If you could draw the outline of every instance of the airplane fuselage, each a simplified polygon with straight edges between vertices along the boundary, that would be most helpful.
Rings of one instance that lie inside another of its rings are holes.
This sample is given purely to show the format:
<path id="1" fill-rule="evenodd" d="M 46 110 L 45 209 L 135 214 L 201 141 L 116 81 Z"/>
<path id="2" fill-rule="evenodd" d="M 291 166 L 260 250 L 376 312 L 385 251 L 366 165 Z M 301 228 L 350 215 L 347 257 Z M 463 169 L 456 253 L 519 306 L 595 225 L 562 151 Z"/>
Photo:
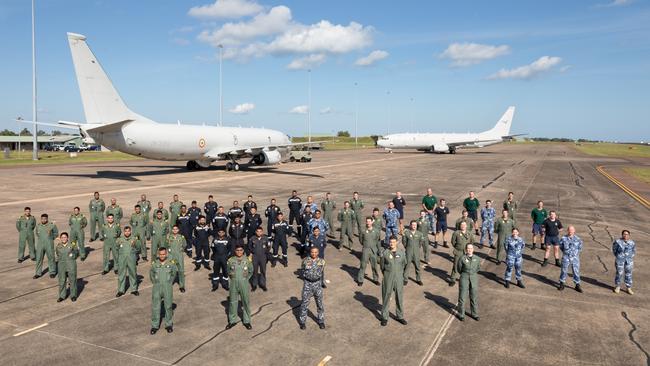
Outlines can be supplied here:
<path id="1" fill-rule="evenodd" d="M 483 147 L 503 142 L 500 137 L 492 136 L 488 136 L 482 133 L 404 133 L 402 134 L 394 134 L 383 137 L 378 140 L 378 146 L 389 149 L 414 149 L 424 151 L 428 151 L 445 152 L 449 151 L 449 144 L 463 143 L 462 148 Z"/>
<path id="2" fill-rule="evenodd" d="M 113 132 L 87 132 L 98 143 L 110 149 L 150 159 L 174 161 L 188 161 L 193 160 L 209 164 L 209 160 L 204 155 L 214 147 L 231 146 L 233 150 L 248 146 L 284 145 L 290 143 L 288 136 L 278 131 L 268 129 L 256 128 L 229 127 L 173 124 L 157 123 L 146 119 L 127 123 L 120 130 Z"/>

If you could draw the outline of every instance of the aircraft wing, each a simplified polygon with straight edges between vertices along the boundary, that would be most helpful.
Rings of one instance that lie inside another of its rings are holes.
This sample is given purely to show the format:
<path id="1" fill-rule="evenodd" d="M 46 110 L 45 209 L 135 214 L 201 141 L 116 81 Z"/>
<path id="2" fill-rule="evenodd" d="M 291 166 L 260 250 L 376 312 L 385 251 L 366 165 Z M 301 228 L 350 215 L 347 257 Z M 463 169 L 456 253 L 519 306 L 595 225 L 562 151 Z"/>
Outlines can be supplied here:
<path id="1" fill-rule="evenodd" d="M 315 141 L 317 142 L 294 143 L 271 145 L 241 147 L 237 146 L 213 148 L 203 155 L 208 159 L 223 159 L 227 157 L 247 157 L 256 155 L 264 151 L 270 151 L 284 148 L 288 148 L 300 146 L 319 144 L 326 141 Z"/>
<path id="2" fill-rule="evenodd" d="M 456 142 L 449 142 L 445 143 L 447 146 L 452 147 L 456 147 L 473 144 L 480 143 L 484 143 L 491 142 L 495 141 L 495 139 L 485 140 L 481 140 L 476 139 L 472 140 Z"/>
<path id="3" fill-rule="evenodd" d="M 515 137 L 529 135 L 526 133 L 522 133 L 524 134 L 515 134 L 503 136 L 502 137 L 503 140 L 513 140 Z"/>

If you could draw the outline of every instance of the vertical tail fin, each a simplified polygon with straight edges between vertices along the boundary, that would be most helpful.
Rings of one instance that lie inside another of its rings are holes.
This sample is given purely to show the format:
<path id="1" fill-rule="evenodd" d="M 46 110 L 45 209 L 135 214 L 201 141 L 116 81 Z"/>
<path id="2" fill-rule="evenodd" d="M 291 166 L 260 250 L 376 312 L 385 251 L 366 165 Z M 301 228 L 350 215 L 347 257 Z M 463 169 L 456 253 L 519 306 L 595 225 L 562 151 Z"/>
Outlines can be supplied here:
<path id="1" fill-rule="evenodd" d="M 88 46 L 86 42 L 86 37 L 79 34 L 67 33 L 68 39 L 86 118 L 86 123 L 100 124 L 126 120 L 133 118 L 133 114 L 124 103 L 109 78 Z"/>
<path id="2" fill-rule="evenodd" d="M 502 116 L 493 128 L 489 130 L 484 132 L 484 134 L 500 138 L 504 136 L 509 136 L 515 110 L 515 106 L 510 106 Z"/>

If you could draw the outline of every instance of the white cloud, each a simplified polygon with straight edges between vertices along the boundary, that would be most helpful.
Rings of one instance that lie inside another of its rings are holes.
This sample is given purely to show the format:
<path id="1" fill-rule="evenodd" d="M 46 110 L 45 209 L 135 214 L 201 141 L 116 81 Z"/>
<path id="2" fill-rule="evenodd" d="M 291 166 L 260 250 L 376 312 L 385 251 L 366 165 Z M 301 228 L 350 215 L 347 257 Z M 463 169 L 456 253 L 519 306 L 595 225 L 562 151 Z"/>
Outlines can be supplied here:
<path id="1" fill-rule="evenodd" d="M 543 56 L 530 64 L 511 69 L 502 69 L 487 77 L 491 80 L 500 79 L 530 79 L 548 71 L 554 67 L 561 63 L 562 59 L 559 57 Z"/>
<path id="2" fill-rule="evenodd" d="M 475 64 L 501 56 L 510 53 L 510 47 L 506 45 L 497 46 L 473 43 L 452 43 L 447 48 L 440 56 L 442 58 L 450 59 L 453 66 L 467 66 Z"/>
<path id="3" fill-rule="evenodd" d="M 326 58 L 325 54 L 314 54 L 304 57 L 292 60 L 287 66 L 287 69 L 292 70 L 304 70 L 313 68 L 318 66 L 325 62 Z"/>
<path id="4" fill-rule="evenodd" d="M 188 11 L 188 15 L 199 18 L 239 18 L 256 14 L 262 11 L 263 7 L 254 1 L 242 0 L 217 0 L 212 4 L 193 7 Z"/>
<path id="5" fill-rule="evenodd" d="M 210 44 L 214 46 L 223 45 L 239 45 L 243 41 L 257 37 L 273 35 L 283 32 L 290 26 L 291 20 L 291 10 L 284 6 L 272 7 L 268 13 L 261 13 L 257 15 L 249 21 L 243 21 L 234 23 L 230 22 L 223 25 L 219 28 L 211 31 L 205 30 L 200 33 L 198 37 L 199 40 Z"/>
<path id="6" fill-rule="evenodd" d="M 634 1 L 632 0 L 614 0 L 610 2 L 605 4 L 598 4 L 597 7 L 615 7 L 628 5 L 632 3 Z"/>
<path id="7" fill-rule="evenodd" d="M 247 114 L 253 110 L 255 109 L 255 104 L 251 103 L 244 103 L 237 105 L 229 110 L 230 113 L 237 114 Z"/>
<path id="8" fill-rule="evenodd" d="M 292 19 L 291 10 L 285 6 L 277 6 L 265 11 L 258 13 L 252 19 L 235 22 L 229 22 L 216 28 L 202 31 L 198 36 L 199 41 L 215 46 L 224 45 L 224 58 L 231 59 L 235 58 L 244 60 L 254 57 L 263 57 L 269 55 L 277 56 L 303 54 L 314 55 L 321 54 L 325 56 L 332 54 L 342 54 L 362 49 L 372 44 L 373 27 L 351 22 L 347 25 L 335 24 L 323 19 L 317 23 L 309 25 L 300 23 Z"/>
<path id="9" fill-rule="evenodd" d="M 333 113 L 333 109 L 330 107 L 326 107 L 320 110 L 320 114 L 329 114 Z"/>
<path id="10" fill-rule="evenodd" d="M 294 107 L 288 111 L 291 114 L 307 114 L 307 113 L 309 109 L 307 105 L 302 105 Z"/>
<path id="11" fill-rule="evenodd" d="M 374 64 L 376 62 L 383 59 L 387 58 L 389 55 L 389 53 L 385 51 L 381 50 L 374 50 L 376 51 L 372 51 L 368 56 L 362 57 L 356 60 L 355 65 L 360 66 L 370 66 Z"/>

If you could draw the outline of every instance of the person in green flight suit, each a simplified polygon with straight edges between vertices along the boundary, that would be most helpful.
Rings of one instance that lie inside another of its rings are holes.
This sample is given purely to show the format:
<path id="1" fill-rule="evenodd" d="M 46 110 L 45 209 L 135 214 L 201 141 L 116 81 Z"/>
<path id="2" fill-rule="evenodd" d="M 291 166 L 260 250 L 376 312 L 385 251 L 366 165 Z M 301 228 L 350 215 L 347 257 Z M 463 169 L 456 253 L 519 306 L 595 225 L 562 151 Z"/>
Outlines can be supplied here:
<path id="1" fill-rule="evenodd" d="M 42 275 L 42 268 L 44 256 L 46 255 L 48 260 L 48 271 L 50 274 L 50 278 L 54 278 L 56 275 L 56 264 L 54 254 L 54 240 L 59 236 L 58 228 L 54 222 L 49 222 L 48 214 L 45 213 L 41 215 L 41 222 L 37 224 L 35 229 L 36 237 L 36 243 L 35 247 L 36 255 L 36 267 L 35 274 L 33 278 L 36 279 Z"/>
<path id="2" fill-rule="evenodd" d="M 408 229 L 403 231 L 402 242 L 406 252 L 406 266 L 404 272 L 404 285 L 407 285 L 408 281 L 408 274 L 411 263 L 415 266 L 416 283 L 421 286 L 423 285 L 420 273 L 420 248 L 425 240 L 423 234 L 417 230 L 417 220 L 412 220 Z"/>
<path id="3" fill-rule="evenodd" d="M 355 191 L 353 194 L 353 198 L 350 202 L 350 206 L 355 214 L 353 218 L 354 225 L 353 226 L 355 230 L 359 233 L 363 230 L 363 215 L 362 211 L 365 206 L 363 201 L 359 197 L 359 193 Z M 352 232 L 349 234 L 352 235 Z"/>
<path id="4" fill-rule="evenodd" d="M 132 228 L 132 234 L 136 240 L 137 246 L 137 253 L 146 263 L 147 259 L 147 250 L 146 243 L 149 238 L 148 225 L 149 223 L 146 215 L 142 211 L 141 207 L 138 205 L 134 205 L 135 212 L 131 215 L 130 220 L 130 224 Z"/>
<path id="5" fill-rule="evenodd" d="M 186 241 L 184 236 L 180 234 L 180 230 L 178 225 L 173 225 L 171 233 L 167 235 L 166 240 L 165 246 L 168 250 L 168 256 L 172 259 L 174 259 L 178 268 L 177 274 L 177 278 L 179 285 L 179 289 L 181 293 L 185 293 L 185 284 L 184 261 L 184 253 L 186 246 Z"/>
<path id="6" fill-rule="evenodd" d="M 338 220 L 341 224 L 340 233 L 339 245 L 338 250 L 341 251 L 343 246 L 347 244 L 350 251 L 353 241 L 353 228 L 356 222 L 356 215 L 355 211 L 351 207 L 349 201 L 344 201 L 344 208 L 339 211 L 338 216 Z"/>
<path id="7" fill-rule="evenodd" d="M 116 297 L 122 296 L 126 290 L 126 278 L 128 274 L 131 293 L 139 297 L 136 259 L 137 251 L 137 239 L 132 235 L 132 231 L 130 227 L 126 226 L 123 231 L 123 235 L 117 239 L 118 255 L 118 290 Z"/>
<path id="8" fill-rule="evenodd" d="M 59 237 L 59 240 L 56 246 L 55 252 L 57 260 L 57 269 L 59 296 L 56 302 L 62 302 L 67 296 L 67 281 L 69 284 L 71 301 L 75 302 L 78 296 L 77 289 L 77 264 L 76 260 L 79 255 L 79 248 L 76 242 L 72 241 L 69 241 L 68 233 L 62 232 Z"/>
<path id="9" fill-rule="evenodd" d="M 364 281 L 366 265 L 369 261 L 372 272 L 372 280 L 374 283 L 378 283 L 378 274 L 377 265 L 378 255 L 381 248 L 380 239 L 380 232 L 373 225 L 374 220 L 370 217 L 366 217 L 366 228 L 360 232 L 360 240 L 362 247 L 362 251 L 359 271 L 357 277 L 357 282 L 358 286 L 362 286 Z"/>
<path id="10" fill-rule="evenodd" d="M 157 249 L 157 259 L 152 262 L 151 268 L 149 273 L 149 277 L 153 285 L 152 290 L 151 323 L 150 334 L 155 334 L 160 326 L 160 321 L 161 305 L 164 310 L 165 329 L 169 333 L 173 332 L 173 292 L 172 285 L 175 279 L 178 270 L 174 259 L 168 259 L 167 254 L 167 250 L 164 246 Z"/>
<path id="11" fill-rule="evenodd" d="M 152 208 L 151 203 L 151 202 L 147 199 L 145 194 L 140 195 L 140 202 L 139 200 L 136 204 L 140 206 L 142 211 L 142 212 L 147 219 L 147 222 L 149 219 L 149 212 L 150 214 Z M 154 258 L 157 253 L 151 256 Z"/>
<path id="12" fill-rule="evenodd" d="M 114 222 L 114 215 L 110 213 L 106 216 L 106 221 L 102 227 L 102 237 L 104 237 L 103 254 L 103 267 L 102 276 L 109 272 L 110 268 L 110 256 L 112 253 L 114 274 L 118 274 L 118 251 L 117 240 L 121 235 L 121 228 L 119 223 Z"/>
<path id="13" fill-rule="evenodd" d="M 464 253 L 467 244 L 474 244 L 474 236 L 470 228 L 468 228 L 466 222 L 461 222 L 459 230 L 454 231 L 451 240 L 451 244 L 454 250 L 453 251 L 454 257 L 452 270 L 450 276 L 449 286 L 454 286 L 456 281 L 459 277 L 459 274 L 457 270 L 459 262 Z"/>
<path id="14" fill-rule="evenodd" d="M 108 206 L 105 210 L 105 217 L 106 217 L 110 214 L 112 214 L 114 218 L 114 222 L 118 224 L 120 224 L 123 217 L 123 212 L 122 208 L 118 205 L 116 200 L 115 198 L 111 198 L 111 205 Z"/>
<path id="15" fill-rule="evenodd" d="M 165 219 L 164 221 L 164 215 L 162 211 L 157 209 L 154 213 L 154 217 L 149 226 L 149 235 L 151 238 L 151 248 L 152 258 L 155 258 L 158 252 L 158 248 L 166 247 L 166 238 L 170 231 L 169 224 Z"/>
<path id="16" fill-rule="evenodd" d="M 36 219 L 31 214 L 31 207 L 24 207 L 24 214 L 17 219 L 16 224 L 16 228 L 19 233 L 18 254 L 18 263 L 21 263 L 28 258 L 34 261 L 36 258 L 34 230 L 36 226 Z M 26 245 L 28 249 L 29 257 L 24 257 Z"/>
<path id="17" fill-rule="evenodd" d="M 86 217 L 81 213 L 79 207 L 74 207 L 73 212 L 69 218 L 70 234 L 69 241 L 76 243 L 80 255 L 81 261 L 85 261 L 87 255 L 85 245 L 85 234 L 84 230 L 88 223 Z M 102 225 L 99 229 L 101 234 Z"/>
<path id="18" fill-rule="evenodd" d="M 511 236 L 512 231 L 515 227 L 515 222 L 510 216 L 508 209 L 504 208 L 502 211 L 502 217 L 496 220 L 494 224 L 494 231 L 498 235 L 497 239 L 496 252 L 495 258 L 498 266 L 500 265 L 503 258 L 505 246 L 505 242 L 507 238 Z"/>
<path id="19" fill-rule="evenodd" d="M 325 196 L 325 200 L 321 202 L 321 210 L 323 214 L 323 218 L 324 218 L 333 234 L 334 228 L 334 224 L 333 217 L 336 207 L 336 202 L 331 199 L 331 193 L 327 192 Z M 333 236 L 328 231 L 327 236 Z"/>
<path id="20" fill-rule="evenodd" d="M 242 310 L 242 323 L 247 330 L 252 329 L 251 320 L 249 299 L 250 293 L 250 280 L 253 274 L 253 266 L 251 258 L 244 256 L 244 249 L 242 245 L 237 245 L 234 250 L 234 255 L 227 262 L 228 273 L 230 281 L 229 288 L 229 300 L 228 323 L 226 329 L 232 328 L 238 322 L 238 307 L 239 301 L 241 298 Z"/>
<path id="21" fill-rule="evenodd" d="M 173 196 L 173 200 L 169 205 L 170 221 L 169 219 L 170 227 L 176 225 L 178 216 L 180 215 L 181 211 L 181 207 L 183 206 L 183 202 L 179 200 L 179 198 L 178 194 L 174 194 Z"/>
<path id="22" fill-rule="evenodd" d="M 102 228 L 101 227 L 104 222 L 104 213 L 106 206 L 104 202 L 100 197 L 99 192 L 94 192 L 94 197 L 89 201 L 90 223 L 89 221 L 91 238 L 90 239 L 91 242 L 99 238 L 100 234 L 98 230 Z"/>
<path id="23" fill-rule="evenodd" d="M 465 253 L 458 262 L 457 271 L 461 274 L 460 279 L 458 303 L 458 319 L 463 321 L 465 317 L 465 300 L 469 294 L 470 306 L 470 316 L 477 321 L 480 319 L 478 313 L 478 273 L 480 269 L 480 258 L 474 254 L 474 247 L 472 243 L 466 244 Z"/>
<path id="24" fill-rule="evenodd" d="M 404 251 L 397 248 L 397 238 L 393 235 L 389 240 L 389 249 L 383 250 L 380 256 L 380 267 L 383 274 L 382 289 L 382 300 L 381 325 L 386 327 L 389 317 L 389 305 L 391 297 L 395 295 L 397 321 L 405 326 L 407 323 L 403 316 L 403 282 L 404 272 L 406 265 L 406 255 Z"/>

